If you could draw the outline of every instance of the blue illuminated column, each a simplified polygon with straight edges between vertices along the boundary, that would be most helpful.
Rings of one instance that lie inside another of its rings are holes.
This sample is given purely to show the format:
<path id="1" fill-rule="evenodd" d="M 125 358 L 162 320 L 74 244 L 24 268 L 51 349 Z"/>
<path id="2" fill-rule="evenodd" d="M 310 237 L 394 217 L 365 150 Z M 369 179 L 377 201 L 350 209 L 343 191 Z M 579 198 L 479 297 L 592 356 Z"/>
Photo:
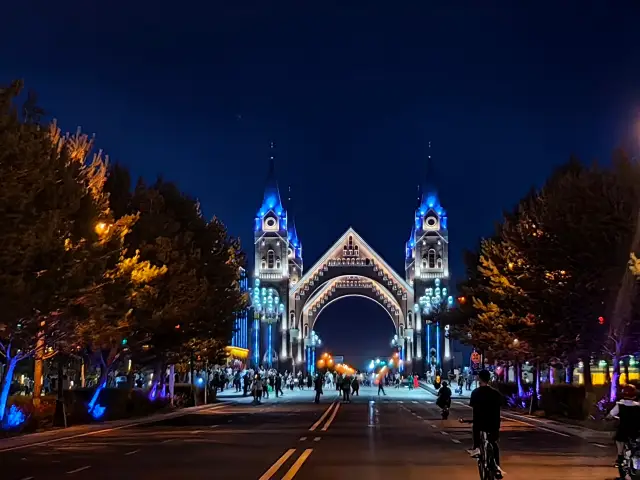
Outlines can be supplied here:
<path id="1" fill-rule="evenodd" d="M 271 369 L 272 366 L 272 354 L 273 350 L 272 337 L 272 325 L 270 322 L 268 325 L 268 350 L 267 348 L 268 356 L 268 364 Z"/>
<path id="2" fill-rule="evenodd" d="M 253 354 L 255 366 L 257 368 L 260 364 L 260 356 L 259 341 L 260 331 L 259 333 L 260 327 L 260 320 L 255 318 L 253 329 L 254 330 L 253 335 Z"/>
<path id="3" fill-rule="evenodd" d="M 440 326 L 438 321 L 436 324 L 436 367 L 441 367 L 440 346 Z"/>
<path id="4" fill-rule="evenodd" d="M 312 357 L 311 370 L 312 374 L 315 374 L 316 362 L 316 351 L 315 346 L 312 351 Z"/>
<path id="5" fill-rule="evenodd" d="M 431 366 L 431 324 L 429 323 L 427 324 L 426 333 L 427 357 L 428 367 L 430 370 Z"/>

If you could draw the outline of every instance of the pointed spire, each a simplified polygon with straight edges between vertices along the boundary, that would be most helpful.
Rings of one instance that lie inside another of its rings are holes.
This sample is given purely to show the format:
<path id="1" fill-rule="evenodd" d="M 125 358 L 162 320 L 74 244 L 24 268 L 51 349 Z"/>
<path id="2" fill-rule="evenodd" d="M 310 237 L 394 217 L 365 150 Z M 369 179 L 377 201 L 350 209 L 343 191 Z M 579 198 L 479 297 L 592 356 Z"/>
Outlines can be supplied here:
<path id="1" fill-rule="evenodd" d="M 295 224 L 293 209 L 292 205 L 291 190 L 291 186 L 289 186 L 288 191 L 287 208 L 291 215 L 290 221 L 288 223 L 288 239 L 290 243 L 294 248 L 297 255 L 300 247 L 301 249 L 301 243 L 298 236 Z"/>
<path id="2" fill-rule="evenodd" d="M 438 203 L 436 183 L 436 176 L 431 153 L 431 143 L 429 140 L 428 145 L 427 168 L 426 174 L 423 180 L 421 188 L 421 208 L 434 208 Z"/>
<path id="3" fill-rule="evenodd" d="M 282 204 L 279 191 L 275 170 L 274 147 L 274 143 L 270 142 L 270 152 L 269 169 L 264 194 L 263 202 L 261 210 L 264 213 L 269 210 L 275 210 L 278 215 L 282 213 L 277 211 L 282 209 Z"/>

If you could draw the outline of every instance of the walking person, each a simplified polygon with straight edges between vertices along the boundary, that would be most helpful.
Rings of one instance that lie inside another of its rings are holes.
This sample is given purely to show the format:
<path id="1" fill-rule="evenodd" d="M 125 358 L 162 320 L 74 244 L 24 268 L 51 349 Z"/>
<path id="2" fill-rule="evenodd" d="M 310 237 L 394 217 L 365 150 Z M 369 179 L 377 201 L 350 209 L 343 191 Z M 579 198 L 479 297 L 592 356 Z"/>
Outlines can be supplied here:
<path id="1" fill-rule="evenodd" d="M 378 397 L 382 391 L 382 394 L 386 396 L 386 393 L 384 389 L 383 383 L 383 379 L 379 379 L 378 382 Z"/>
<path id="2" fill-rule="evenodd" d="M 255 380 L 254 378 L 253 386 L 254 400 L 256 404 L 260 404 L 263 393 L 263 388 L 262 381 L 260 377 L 260 375 L 256 375 Z"/>
<path id="3" fill-rule="evenodd" d="M 354 376 L 351 383 L 352 392 L 352 396 L 354 395 L 359 396 L 359 387 L 360 385 L 357 376 Z"/>
<path id="4" fill-rule="evenodd" d="M 349 377 L 346 375 L 344 375 L 340 383 L 341 385 L 343 396 L 343 402 L 350 402 L 351 381 Z"/>
<path id="5" fill-rule="evenodd" d="M 322 395 L 323 391 L 322 387 L 324 382 L 322 376 L 318 374 L 315 379 L 315 403 L 318 404 L 320 400 L 320 395 Z"/>
<path id="6" fill-rule="evenodd" d="M 275 380 L 274 384 L 275 388 L 275 393 L 277 399 L 278 395 L 283 396 L 282 385 L 282 377 L 278 372 L 275 376 Z"/>

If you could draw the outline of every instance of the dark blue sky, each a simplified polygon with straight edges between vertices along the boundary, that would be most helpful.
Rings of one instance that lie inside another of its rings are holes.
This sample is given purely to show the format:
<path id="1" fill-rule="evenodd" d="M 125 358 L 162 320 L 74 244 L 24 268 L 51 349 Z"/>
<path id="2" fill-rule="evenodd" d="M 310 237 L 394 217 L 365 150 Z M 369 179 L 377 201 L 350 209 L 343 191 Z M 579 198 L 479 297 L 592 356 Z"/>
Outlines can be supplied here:
<path id="1" fill-rule="evenodd" d="M 95 2 L 26 0 L 3 6 L 3 29 L 0 35 L 0 82 L 19 77 L 39 93 L 40 103 L 70 131 L 80 124 L 87 133 L 97 133 L 98 145 L 137 174 L 151 179 L 160 172 L 201 200 L 205 214 L 220 216 L 250 252 L 252 245 L 252 219 L 261 201 L 270 141 L 274 140 L 281 191 L 290 183 L 294 191 L 295 215 L 306 265 L 310 267 L 350 224 L 401 273 L 404 243 L 409 235 L 418 183 L 424 173 L 427 145 L 431 141 L 442 201 L 449 214 L 451 255 L 454 275 L 462 274 L 461 251 L 474 246 L 479 236 L 488 235 L 503 209 L 511 207 L 532 185 L 539 185 L 554 167 L 575 153 L 585 160 L 606 159 L 615 145 L 633 146 L 632 129 L 639 131 L 640 91 L 640 7 L 637 2 L 539 1 L 536 8 L 524 8 L 524 2 L 469 1 L 441 7 L 432 2 L 412 2 L 416 7 L 397 8 L 396 2 L 359 2 L 366 7 L 335 8 L 330 3 L 313 9 L 310 2 L 199 2 L 127 1 Z M 364 328 L 356 355 L 373 355 L 389 346 L 383 311 L 360 301 L 338 303 L 325 312 L 317 328 L 335 350 L 345 351 L 358 328 Z M 345 316 L 358 317 L 354 327 L 345 327 Z"/>

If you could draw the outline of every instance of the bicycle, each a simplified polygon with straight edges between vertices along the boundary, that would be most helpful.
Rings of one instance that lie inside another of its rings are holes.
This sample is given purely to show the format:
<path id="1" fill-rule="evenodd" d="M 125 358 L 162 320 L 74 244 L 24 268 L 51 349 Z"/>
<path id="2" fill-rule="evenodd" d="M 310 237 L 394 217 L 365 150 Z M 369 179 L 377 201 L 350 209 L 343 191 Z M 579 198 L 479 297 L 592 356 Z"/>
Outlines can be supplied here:
<path id="1" fill-rule="evenodd" d="M 504 478 L 496 462 L 492 442 L 489 441 L 487 432 L 481 430 L 480 435 L 481 442 L 480 447 L 480 454 L 476 457 L 478 465 L 478 469 L 480 477 L 480 480 L 496 480 Z M 460 423 L 473 423 L 473 421 L 460 418 Z"/>

